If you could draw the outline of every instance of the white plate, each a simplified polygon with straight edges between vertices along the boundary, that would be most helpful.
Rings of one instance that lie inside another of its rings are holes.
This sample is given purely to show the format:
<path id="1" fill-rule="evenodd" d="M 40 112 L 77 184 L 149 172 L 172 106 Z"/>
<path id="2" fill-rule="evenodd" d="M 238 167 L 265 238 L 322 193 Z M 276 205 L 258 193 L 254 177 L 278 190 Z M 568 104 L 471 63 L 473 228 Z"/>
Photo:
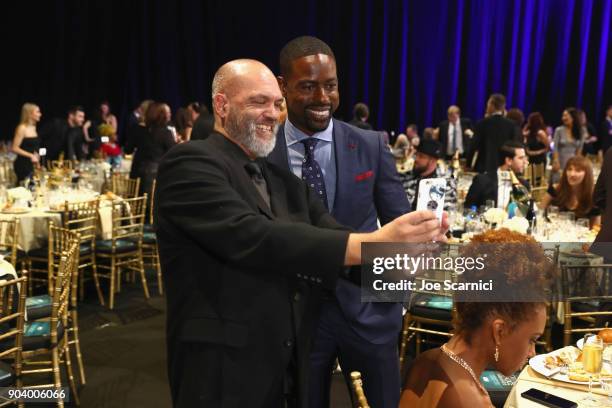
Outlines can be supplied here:
<path id="1" fill-rule="evenodd" d="M 544 376 L 548 376 L 550 374 L 550 370 L 545 366 L 545 359 L 548 354 L 540 354 L 542 355 L 537 355 L 529 360 L 529 364 L 533 370 Z M 570 383 L 588 386 L 588 382 L 582 382 L 578 381 L 570 380 L 567 374 L 563 374 L 559 372 L 547 378 L 554 380 Z M 612 365 L 609 363 L 605 363 L 608 370 L 612 370 Z M 593 386 L 599 386 L 599 382 L 593 382 Z M 556 351 L 554 351 L 549 354 L 552 355 L 556 355 Z"/>

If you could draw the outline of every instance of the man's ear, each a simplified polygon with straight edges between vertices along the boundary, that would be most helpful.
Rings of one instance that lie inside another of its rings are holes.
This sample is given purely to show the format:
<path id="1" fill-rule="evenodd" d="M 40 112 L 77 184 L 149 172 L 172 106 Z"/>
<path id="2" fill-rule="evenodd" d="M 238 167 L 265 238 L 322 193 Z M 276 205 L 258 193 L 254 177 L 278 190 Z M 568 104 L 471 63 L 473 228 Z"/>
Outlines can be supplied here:
<path id="1" fill-rule="evenodd" d="M 284 97 L 286 98 L 286 83 L 284 77 L 279 75 L 278 77 L 277 75 L 277 81 L 280 89 L 283 96 Z"/>
<path id="2" fill-rule="evenodd" d="M 213 110 L 219 117 L 223 118 L 227 117 L 229 110 L 229 105 L 227 97 L 224 94 L 218 93 L 213 96 Z"/>

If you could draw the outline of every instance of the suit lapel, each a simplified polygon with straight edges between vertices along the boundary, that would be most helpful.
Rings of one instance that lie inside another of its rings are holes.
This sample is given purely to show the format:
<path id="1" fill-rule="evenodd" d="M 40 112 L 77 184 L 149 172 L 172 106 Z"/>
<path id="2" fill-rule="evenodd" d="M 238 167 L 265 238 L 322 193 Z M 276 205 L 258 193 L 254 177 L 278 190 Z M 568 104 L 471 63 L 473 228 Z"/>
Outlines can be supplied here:
<path id="1" fill-rule="evenodd" d="M 279 128 L 276 137 L 275 147 L 267 158 L 268 161 L 284 169 L 290 170 L 287 148 L 286 140 L 284 132 L 284 123 L 279 126 Z"/>
<path id="2" fill-rule="evenodd" d="M 238 176 L 238 182 L 240 186 L 239 192 L 246 191 L 245 199 L 253 208 L 257 208 L 271 219 L 275 218 L 272 212 L 253 183 L 249 175 L 244 167 L 248 160 L 242 150 L 232 142 L 226 139 L 223 135 L 217 134 L 210 134 L 212 142 L 217 145 L 224 154 L 228 156 L 228 162 Z M 265 171 L 265 165 L 260 162 L 263 171 Z M 238 159 L 236 158 L 241 156 L 245 158 Z M 271 190 L 269 184 L 267 189 Z"/>
<path id="3" fill-rule="evenodd" d="M 333 138 L 336 166 L 336 191 L 334 201 L 334 208 L 329 212 L 337 218 L 342 209 L 340 206 L 343 203 L 350 203 L 351 200 L 348 182 L 351 180 L 351 165 L 352 163 L 350 155 L 355 153 L 352 151 L 359 147 L 356 140 L 345 133 L 337 121 L 334 120 L 333 134 Z M 344 180 L 344 183 L 340 182 Z"/>

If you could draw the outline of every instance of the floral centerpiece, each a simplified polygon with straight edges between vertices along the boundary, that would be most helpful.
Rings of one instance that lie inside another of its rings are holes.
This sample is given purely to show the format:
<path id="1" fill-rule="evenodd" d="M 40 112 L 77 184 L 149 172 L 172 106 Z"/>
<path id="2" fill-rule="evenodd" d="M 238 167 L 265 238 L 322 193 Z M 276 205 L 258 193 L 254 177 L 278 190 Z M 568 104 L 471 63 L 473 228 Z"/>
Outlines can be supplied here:
<path id="1" fill-rule="evenodd" d="M 497 225 L 501 225 L 504 221 L 508 219 L 508 215 L 504 209 L 498 208 L 489 208 L 484 214 L 484 218 L 486 222 L 492 225 L 496 224 Z"/>
<path id="2" fill-rule="evenodd" d="M 502 223 L 502 227 L 519 233 L 526 234 L 528 230 L 529 226 L 529 221 L 523 217 L 516 216 L 506 220 Z"/>

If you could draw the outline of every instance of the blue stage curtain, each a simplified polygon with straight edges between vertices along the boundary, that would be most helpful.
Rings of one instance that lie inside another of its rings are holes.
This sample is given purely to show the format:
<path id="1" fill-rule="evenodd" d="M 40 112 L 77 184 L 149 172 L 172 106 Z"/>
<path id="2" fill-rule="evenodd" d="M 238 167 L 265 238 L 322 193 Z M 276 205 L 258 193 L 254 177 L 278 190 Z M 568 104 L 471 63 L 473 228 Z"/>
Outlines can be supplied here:
<path id="1" fill-rule="evenodd" d="M 0 124 L 2 138 L 11 138 L 22 102 L 33 101 L 41 105 L 45 119 L 63 115 L 70 104 L 82 104 L 89 110 L 102 99 L 109 99 L 121 122 L 141 99 L 152 98 L 168 102 L 174 110 L 195 99 L 210 104 L 210 85 L 215 69 L 230 59 L 243 57 L 260 59 L 278 73 L 278 51 L 288 40 L 303 34 L 317 35 L 331 45 L 337 55 L 342 104 L 336 116 L 349 120 L 354 102 L 365 101 L 373 112 L 370 120 L 376 128 L 403 131 L 408 122 L 430 127 L 445 119 L 447 106 L 458 103 L 467 117 L 481 119 L 489 93 L 498 92 L 506 94 L 509 107 L 519 107 L 527 113 L 540 110 L 551 125 L 558 124 L 564 106 L 584 107 L 591 121 L 600 122 L 606 106 L 612 102 L 611 0 L 326 0 L 237 2 L 190 0 L 59 0 L 33 3 L 8 2 L 0 22 L 4 56 Z"/>

